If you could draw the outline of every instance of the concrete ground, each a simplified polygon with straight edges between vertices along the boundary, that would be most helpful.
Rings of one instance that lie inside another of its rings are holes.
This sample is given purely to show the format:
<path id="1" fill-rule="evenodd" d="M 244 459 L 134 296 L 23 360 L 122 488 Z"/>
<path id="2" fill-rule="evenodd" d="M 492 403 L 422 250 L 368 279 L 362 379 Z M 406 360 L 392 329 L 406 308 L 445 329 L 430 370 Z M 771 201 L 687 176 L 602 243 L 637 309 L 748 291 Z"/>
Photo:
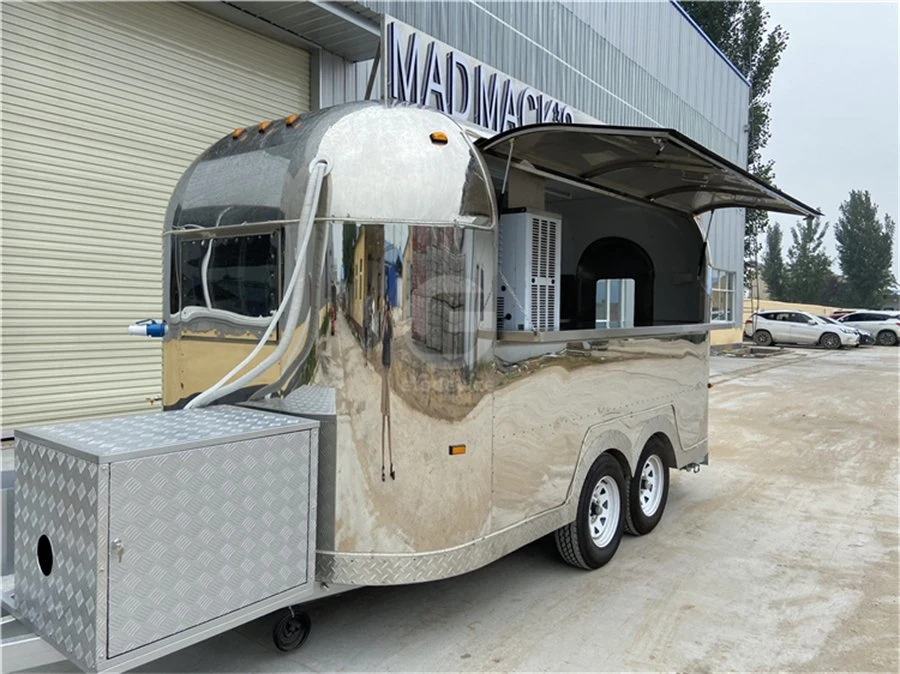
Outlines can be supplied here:
<path id="1" fill-rule="evenodd" d="M 699 474 L 673 473 L 667 510 L 659 527 L 647 537 L 626 537 L 610 565 L 591 573 L 562 565 L 549 538 L 537 542 L 485 568 L 461 577 L 417 586 L 361 589 L 310 607 L 313 631 L 303 649 L 286 655 L 275 650 L 269 637 L 274 618 L 265 618 L 145 666 L 141 671 L 276 672 L 296 671 L 597 670 L 709 670 L 898 671 L 898 401 L 900 349 L 871 347 L 847 351 L 795 350 L 765 359 L 715 357 L 711 364 L 710 465 Z M 53 671 L 75 671 L 70 665 L 58 665 Z"/>

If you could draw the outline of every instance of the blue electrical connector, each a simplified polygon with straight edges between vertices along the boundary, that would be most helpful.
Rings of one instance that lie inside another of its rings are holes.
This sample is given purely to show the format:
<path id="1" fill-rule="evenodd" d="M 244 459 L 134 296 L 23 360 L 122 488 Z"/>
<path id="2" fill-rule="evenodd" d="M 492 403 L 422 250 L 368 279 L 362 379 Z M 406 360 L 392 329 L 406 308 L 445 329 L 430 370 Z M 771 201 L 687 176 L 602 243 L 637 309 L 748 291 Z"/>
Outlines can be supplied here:
<path id="1" fill-rule="evenodd" d="M 133 324 L 128 327 L 128 334 L 134 335 L 138 335 L 161 338 L 167 333 L 167 325 L 165 321 L 157 321 L 153 319 L 144 319 Z"/>

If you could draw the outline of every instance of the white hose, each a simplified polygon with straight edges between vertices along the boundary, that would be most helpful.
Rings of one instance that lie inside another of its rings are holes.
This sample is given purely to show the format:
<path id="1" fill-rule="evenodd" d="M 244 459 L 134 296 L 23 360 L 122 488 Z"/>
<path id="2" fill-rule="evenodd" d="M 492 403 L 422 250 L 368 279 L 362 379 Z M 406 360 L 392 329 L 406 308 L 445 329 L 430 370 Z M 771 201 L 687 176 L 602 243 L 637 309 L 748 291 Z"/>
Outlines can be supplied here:
<path id="1" fill-rule="evenodd" d="M 207 250 L 201 264 L 201 274 L 202 288 L 205 304 L 208 309 L 212 309 L 211 301 L 208 284 L 208 268 L 212 250 L 214 239 L 210 238 L 208 242 Z"/>
<path id="2" fill-rule="evenodd" d="M 201 281 L 205 304 L 208 309 L 213 309 L 209 292 L 208 277 L 208 269 L 214 241 L 214 238 L 209 238 L 208 243 L 207 250 L 202 261 L 201 268 Z M 218 228 L 221 222 L 222 217 L 235 206 L 231 205 L 224 209 L 219 215 L 213 228 Z"/>
<path id="3" fill-rule="evenodd" d="M 283 299 L 271 322 L 256 346 L 250 354 L 214 385 L 187 403 L 184 409 L 189 409 L 204 406 L 240 388 L 264 372 L 280 358 L 290 343 L 295 330 L 303 294 L 295 291 L 297 282 L 300 277 L 307 248 L 311 237 L 322 184 L 329 165 L 325 160 L 317 160 L 310 169 L 311 177 L 302 206 L 299 224 L 306 224 L 303 242 L 296 255 L 294 269 Z M 261 350 L 274 330 L 289 301 L 290 305 L 285 332 L 274 352 L 251 370 L 230 384 L 225 385 L 231 378 L 250 363 Z"/>

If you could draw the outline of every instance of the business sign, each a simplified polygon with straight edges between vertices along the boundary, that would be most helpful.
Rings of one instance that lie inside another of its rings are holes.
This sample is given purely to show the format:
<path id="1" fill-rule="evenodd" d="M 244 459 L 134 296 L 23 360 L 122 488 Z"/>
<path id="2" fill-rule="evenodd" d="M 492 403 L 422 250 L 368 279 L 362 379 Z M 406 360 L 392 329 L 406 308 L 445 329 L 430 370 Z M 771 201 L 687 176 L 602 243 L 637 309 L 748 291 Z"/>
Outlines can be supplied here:
<path id="1" fill-rule="evenodd" d="M 432 107 L 462 120 L 468 121 L 497 133 L 528 124 L 587 122 L 596 121 L 571 107 L 496 70 L 392 17 L 384 15 L 382 40 L 385 94 L 388 99 Z"/>

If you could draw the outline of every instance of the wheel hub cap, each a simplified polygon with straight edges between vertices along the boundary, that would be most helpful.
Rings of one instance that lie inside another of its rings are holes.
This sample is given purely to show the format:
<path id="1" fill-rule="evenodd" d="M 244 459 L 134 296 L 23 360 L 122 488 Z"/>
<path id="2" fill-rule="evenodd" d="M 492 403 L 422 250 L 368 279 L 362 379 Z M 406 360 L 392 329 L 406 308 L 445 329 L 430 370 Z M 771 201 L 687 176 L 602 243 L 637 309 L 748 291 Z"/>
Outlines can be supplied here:
<path id="1" fill-rule="evenodd" d="M 642 513 L 649 518 L 655 514 L 660 505 L 664 483 L 664 473 L 662 461 L 657 455 L 650 455 L 642 467 L 639 494 L 640 504 Z"/>
<path id="2" fill-rule="evenodd" d="M 593 542 L 599 547 L 604 547 L 609 544 L 616 532 L 619 523 L 620 499 L 618 485 L 612 477 L 604 476 L 597 483 L 592 494 L 588 516 L 589 520 L 589 529 Z"/>

